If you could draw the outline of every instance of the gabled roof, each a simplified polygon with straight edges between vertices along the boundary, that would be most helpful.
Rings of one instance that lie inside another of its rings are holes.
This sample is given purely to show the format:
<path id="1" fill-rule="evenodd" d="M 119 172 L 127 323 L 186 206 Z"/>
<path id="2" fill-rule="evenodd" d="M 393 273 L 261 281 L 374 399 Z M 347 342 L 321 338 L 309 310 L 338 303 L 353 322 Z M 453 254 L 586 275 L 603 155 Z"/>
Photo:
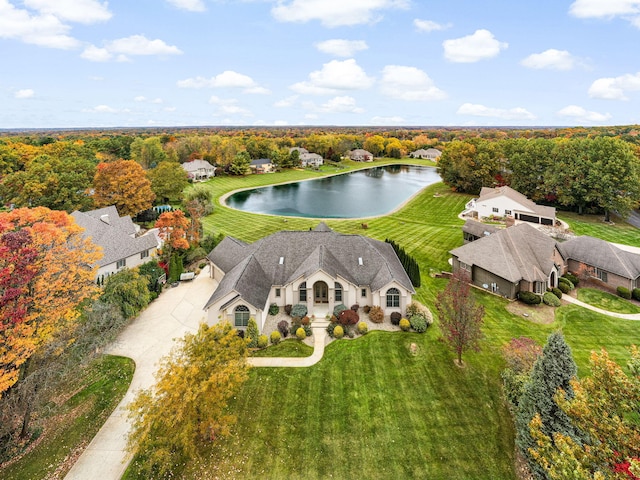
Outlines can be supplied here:
<path id="1" fill-rule="evenodd" d="M 430 155 L 439 156 L 443 153 L 439 150 L 434 148 L 430 148 L 428 149 L 419 149 L 413 152 L 412 151 L 412 155 L 420 155 L 418 156 L 426 155 Z"/>
<path id="2" fill-rule="evenodd" d="M 523 223 L 499 231 L 450 251 L 458 260 L 467 264 L 477 266 L 511 282 L 516 283 L 521 280 L 532 281 L 546 281 L 554 266 L 553 253 L 556 248 L 555 240 L 528 224 Z"/>
<path id="3" fill-rule="evenodd" d="M 301 161 L 319 160 L 323 160 L 322 156 L 316 153 L 301 153 L 299 157 Z"/>
<path id="4" fill-rule="evenodd" d="M 524 207 L 529 211 L 548 218 L 555 218 L 555 208 L 553 207 L 537 205 L 537 204 L 529 199 L 524 195 L 520 193 L 508 186 L 503 186 L 494 188 L 488 187 L 482 187 L 479 198 L 475 202 L 480 203 L 504 196 L 518 203 Z"/>
<path id="5" fill-rule="evenodd" d="M 633 280 L 640 276 L 640 255 L 623 250 L 610 243 L 600 239 L 588 236 L 580 236 L 557 245 L 565 259 L 572 259 L 591 266 L 596 267 L 625 278 Z"/>
<path id="6" fill-rule="evenodd" d="M 355 149 L 350 152 L 351 157 L 352 156 L 355 155 L 359 156 L 363 156 L 365 155 L 373 157 L 373 154 L 370 152 L 363 149 Z"/>
<path id="7" fill-rule="evenodd" d="M 270 290 L 270 285 L 265 273 L 253 255 L 250 255 L 237 265 L 223 277 L 214 293 L 205 306 L 205 310 L 210 305 L 231 292 L 235 292 L 241 296 L 246 302 L 258 309 L 263 309 Z"/>
<path id="8" fill-rule="evenodd" d="M 477 237 L 481 237 L 488 236 L 500 230 L 499 228 L 493 225 L 485 224 L 471 219 L 467 219 L 462 229 L 464 233 L 469 233 Z"/>
<path id="9" fill-rule="evenodd" d="M 304 231 L 281 231 L 247 245 L 227 236 L 207 257 L 226 274 L 206 306 L 209 306 L 233 290 L 245 299 L 259 304 L 251 304 L 261 309 L 266 302 L 271 287 L 289 284 L 307 277 L 320 270 L 335 278 L 339 276 L 356 285 L 368 286 L 375 290 L 394 281 L 413 293 L 414 289 L 409 279 L 391 245 L 359 235 L 348 235 L 335 232 L 321 222 L 314 230 Z M 252 267 L 255 271 L 242 282 L 236 281 L 237 268 L 246 269 L 249 257 L 260 267 Z"/>
<path id="10" fill-rule="evenodd" d="M 309 152 L 306 148 L 300 147 L 291 147 L 289 150 L 290 153 L 296 150 L 301 154 L 299 155 L 308 154 Z"/>
<path id="11" fill-rule="evenodd" d="M 136 230 L 135 225 L 129 216 L 120 217 L 115 207 L 111 206 L 87 212 L 76 211 L 71 214 L 78 225 L 85 230 L 83 234 L 85 238 L 89 238 L 103 250 L 103 257 L 97 264 L 101 267 L 107 265 L 158 246 L 157 239 L 154 234 L 149 234 L 138 237 L 134 237 Z"/>
<path id="12" fill-rule="evenodd" d="M 197 171 L 201 169 L 214 169 L 215 167 L 205 160 L 201 159 L 196 159 L 191 161 L 183 163 L 182 168 L 187 172 L 193 172 Z"/>
<path id="13" fill-rule="evenodd" d="M 251 166 L 258 166 L 270 164 L 272 163 L 272 160 L 270 159 L 266 159 L 262 158 L 264 159 L 260 159 L 252 160 L 251 162 Z"/>

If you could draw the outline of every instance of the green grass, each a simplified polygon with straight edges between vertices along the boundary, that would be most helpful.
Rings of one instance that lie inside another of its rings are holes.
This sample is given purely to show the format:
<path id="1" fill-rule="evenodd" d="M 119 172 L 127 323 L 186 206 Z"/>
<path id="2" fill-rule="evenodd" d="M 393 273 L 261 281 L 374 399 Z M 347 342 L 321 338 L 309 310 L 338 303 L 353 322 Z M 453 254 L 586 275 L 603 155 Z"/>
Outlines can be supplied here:
<path id="1" fill-rule="evenodd" d="M 610 242 L 633 246 L 640 247 L 640 236 L 638 233 L 638 229 L 619 217 L 612 215 L 613 225 L 604 223 L 602 215 L 578 215 L 577 213 L 565 212 L 560 212 L 557 216 L 569 224 L 571 230 L 578 235 L 587 235 L 603 239 Z"/>
<path id="2" fill-rule="evenodd" d="M 86 446 L 92 439 L 121 400 L 130 385 L 135 367 L 134 362 L 128 358 L 113 356 L 103 356 L 92 364 L 80 377 L 72 388 L 80 388 L 76 393 L 60 405 L 53 405 L 53 410 L 50 417 L 46 419 L 45 436 L 37 446 L 19 460 L 0 471 L 0 478 L 7 480 L 30 480 L 44 478 L 54 478 L 63 478 L 71 466 L 64 463 L 65 458 L 81 446 Z"/>
<path id="3" fill-rule="evenodd" d="M 277 345 L 272 345 L 264 349 L 254 351 L 251 356 L 254 357 L 307 357 L 313 354 L 313 347 L 310 346 L 298 340 L 291 339 L 289 340 L 285 340 Z"/>
<path id="4" fill-rule="evenodd" d="M 607 311 L 628 314 L 633 314 L 640 313 L 640 307 L 627 300 L 607 292 L 596 289 L 588 288 L 578 288 L 577 293 L 578 299 L 584 302 Z"/>

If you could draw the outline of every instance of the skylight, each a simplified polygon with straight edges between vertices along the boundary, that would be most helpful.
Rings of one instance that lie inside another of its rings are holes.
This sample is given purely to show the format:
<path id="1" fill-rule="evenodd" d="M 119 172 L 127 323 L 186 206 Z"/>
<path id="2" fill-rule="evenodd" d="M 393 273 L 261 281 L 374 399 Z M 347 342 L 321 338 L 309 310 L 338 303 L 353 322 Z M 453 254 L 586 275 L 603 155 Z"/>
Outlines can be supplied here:
<path id="1" fill-rule="evenodd" d="M 358 263 L 361 267 L 363 265 L 363 261 L 362 257 L 359 257 L 358 259 Z"/>
<path id="2" fill-rule="evenodd" d="M 279 265 L 283 265 L 284 263 L 284 257 L 280 257 L 279 261 Z"/>

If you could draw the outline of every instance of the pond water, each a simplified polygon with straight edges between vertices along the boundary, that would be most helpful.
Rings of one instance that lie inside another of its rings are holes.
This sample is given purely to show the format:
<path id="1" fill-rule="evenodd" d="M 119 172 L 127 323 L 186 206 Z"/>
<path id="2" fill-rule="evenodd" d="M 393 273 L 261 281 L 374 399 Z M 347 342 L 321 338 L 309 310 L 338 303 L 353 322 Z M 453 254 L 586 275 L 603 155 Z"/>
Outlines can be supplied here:
<path id="1" fill-rule="evenodd" d="M 378 167 L 317 179 L 254 189 L 237 192 L 226 199 L 227 205 L 233 208 L 254 213 L 301 217 L 322 218 L 354 218 L 384 215 L 392 211 L 419 191 L 427 186 L 442 181 L 435 167 L 393 165 L 382 167 Z"/>

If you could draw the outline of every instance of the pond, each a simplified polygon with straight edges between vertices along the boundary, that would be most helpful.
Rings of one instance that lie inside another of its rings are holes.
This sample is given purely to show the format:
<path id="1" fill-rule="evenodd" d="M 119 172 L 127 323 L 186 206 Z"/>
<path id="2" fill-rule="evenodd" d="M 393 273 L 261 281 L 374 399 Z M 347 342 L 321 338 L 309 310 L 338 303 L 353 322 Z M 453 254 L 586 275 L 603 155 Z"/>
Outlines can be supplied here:
<path id="1" fill-rule="evenodd" d="M 233 208 L 253 213 L 316 218 L 357 218 L 384 215 L 394 210 L 415 194 L 427 186 L 442 181 L 435 167 L 393 165 L 378 167 L 322 178 L 237 192 L 226 199 L 226 204 Z"/>

